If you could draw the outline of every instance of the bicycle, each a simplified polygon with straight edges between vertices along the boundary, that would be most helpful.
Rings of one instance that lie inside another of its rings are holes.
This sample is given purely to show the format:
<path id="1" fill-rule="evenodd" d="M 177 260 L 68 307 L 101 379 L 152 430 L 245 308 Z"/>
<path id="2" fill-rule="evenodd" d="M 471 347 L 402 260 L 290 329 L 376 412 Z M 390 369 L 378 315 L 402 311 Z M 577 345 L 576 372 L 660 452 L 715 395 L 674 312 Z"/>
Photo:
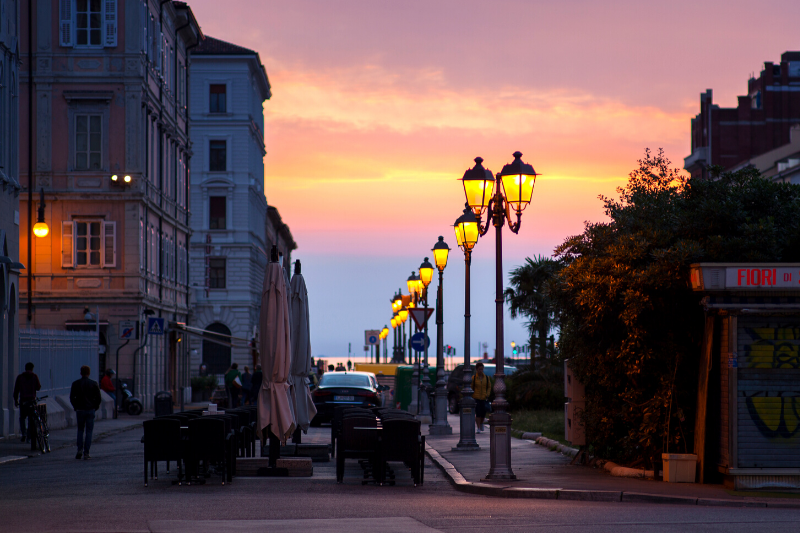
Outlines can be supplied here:
<path id="1" fill-rule="evenodd" d="M 33 400 L 26 402 L 27 406 L 30 407 L 28 418 L 28 423 L 31 430 L 36 433 L 35 437 L 38 447 L 42 454 L 51 452 L 49 441 L 49 428 L 47 424 L 46 404 L 40 405 L 38 402 L 48 397 L 47 395 L 42 397 L 37 397 Z"/>

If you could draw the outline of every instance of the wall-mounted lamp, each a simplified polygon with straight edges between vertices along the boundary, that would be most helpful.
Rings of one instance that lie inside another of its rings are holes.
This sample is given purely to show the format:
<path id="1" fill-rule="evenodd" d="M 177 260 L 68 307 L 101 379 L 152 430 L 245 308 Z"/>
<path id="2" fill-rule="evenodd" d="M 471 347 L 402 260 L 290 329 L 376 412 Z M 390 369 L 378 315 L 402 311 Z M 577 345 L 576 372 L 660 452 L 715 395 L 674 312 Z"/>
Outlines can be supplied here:
<path id="1" fill-rule="evenodd" d="M 47 236 L 49 232 L 49 228 L 44 218 L 45 204 L 43 187 L 40 191 L 40 204 L 38 208 L 38 214 L 37 221 L 33 227 L 33 232 L 35 236 L 41 238 Z"/>
<path id="2" fill-rule="evenodd" d="M 126 184 L 130 184 L 133 178 L 129 175 L 125 175 L 122 179 L 117 174 L 111 176 L 111 182 L 119 184 L 121 180 L 123 182 Z"/>

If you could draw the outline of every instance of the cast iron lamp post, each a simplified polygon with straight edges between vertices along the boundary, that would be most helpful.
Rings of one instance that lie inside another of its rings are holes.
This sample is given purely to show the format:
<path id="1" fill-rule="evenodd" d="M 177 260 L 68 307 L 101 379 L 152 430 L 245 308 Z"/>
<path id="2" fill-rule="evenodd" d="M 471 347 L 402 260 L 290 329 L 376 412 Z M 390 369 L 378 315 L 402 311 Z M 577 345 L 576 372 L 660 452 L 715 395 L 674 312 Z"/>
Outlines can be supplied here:
<path id="1" fill-rule="evenodd" d="M 490 470 L 485 479 L 517 479 L 511 468 L 510 447 L 511 416 L 507 413 L 508 403 L 505 398 L 506 390 L 504 368 L 504 345 L 502 245 L 502 227 L 508 220 L 509 229 L 516 235 L 520 229 L 522 212 L 531 200 L 537 174 L 532 166 L 521 161 L 522 153 L 518 151 L 513 153 L 514 161 L 504 166 L 493 180 L 491 172 L 482 166 L 482 158 L 475 158 L 476 166 L 466 171 L 462 179 L 467 202 L 478 220 L 480 234 L 485 236 L 491 223 L 495 228 L 496 250 L 496 362 L 494 390 L 495 395 L 490 422 Z M 485 227 L 481 220 L 484 211 L 488 211 Z M 516 221 L 512 221 L 512 210 L 516 215 Z"/>
<path id="2" fill-rule="evenodd" d="M 463 379 L 461 391 L 462 398 L 460 404 L 460 433 L 458 445 L 452 449 L 455 451 L 474 451 L 481 450 L 475 438 L 475 420 L 473 391 L 471 387 L 472 370 L 470 356 L 470 278 L 471 252 L 478 240 L 479 232 L 478 219 L 467 204 L 463 213 L 453 224 L 458 246 L 463 250 L 465 259 L 465 328 Z"/>
<path id="3" fill-rule="evenodd" d="M 402 342 L 397 330 L 402 324 L 398 313 L 399 313 L 402 307 L 402 295 L 399 289 L 394 295 L 391 301 L 393 314 L 394 343 L 392 359 L 392 363 L 404 363 L 404 355 L 401 355 L 402 349 Z"/>
<path id="4" fill-rule="evenodd" d="M 443 326 L 443 272 L 446 266 L 450 248 L 440 236 L 433 248 L 434 259 L 439 276 L 438 280 L 436 310 L 437 342 L 437 378 L 435 394 L 435 423 L 429 426 L 429 435 L 452 435 L 452 428 L 447 421 L 448 406 L 444 367 Z M 430 276 L 432 277 L 433 270 L 431 267 Z M 420 266 L 420 273 L 424 270 Z"/>
<path id="5" fill-rule="evenodd" d="M 418 293 L 422 295 L 422 299 L 425 311 L 424 319 L 423 332 L 424 359 L 421 368 L 421 386 L 424 392 L 422 396 L 420 419 L 422 423 L 432 423 L 432 418 L 431 407 L 427 391 L 430 389 L 430 378 L 428 352 L 429 347 L 428 342 L 428 324 L 427 320 L 428 300 L 428 295 L 427 288 L 431 282 L 433 274 L 433 265 L 428 261 L 428 257 L 425 257 L 419 268 L 418 285 Z"/>
<path id="6" fill-rule="evenodd" d="M 421 356 L 421 352 L 412 349 L 409 339 L 409 355 L 412 356 L 413 367 L 412 380 L 412 399 L 409 411 L 416 415 L 422 415 L 419 385 L 420 387 Z M 409 304 L 409 307 L 415 307 L 418 302 L 421 295 L 418 290 L 419 284 L 419 278 L 413 270 L 411 274 L 407 279 L 407 285 L 413 306 Z M 414 328 L 413 324 L 409 324 L 409 335 L 412 335 Z"/>

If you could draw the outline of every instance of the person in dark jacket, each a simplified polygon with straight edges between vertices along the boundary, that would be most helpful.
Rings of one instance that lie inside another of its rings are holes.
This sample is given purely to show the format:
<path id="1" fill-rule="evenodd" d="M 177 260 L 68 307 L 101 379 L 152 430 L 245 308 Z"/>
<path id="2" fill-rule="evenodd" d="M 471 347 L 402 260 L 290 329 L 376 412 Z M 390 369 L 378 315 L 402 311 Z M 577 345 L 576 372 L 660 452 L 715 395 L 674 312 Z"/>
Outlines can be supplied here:
<path id="1" fill-rule="evenodd" d="M 263 379 L 263 375 L 261 365 L 256 365 L 251 381 L 251 400 L 253 404 L 257 404 L 258 395 L 261 388 L 262 383 Z"/>
<path id="2" fill-rule="evenodd" d="M 242 383 L 242 405 L 250 404 L 249 403 L 251 399 L 252 375 L 249 371 L 249 366 L 244 366 L 244 372 L 241 374 L 240 379 Z"/>
<path id="3" fill-rule="evenodd" d="M 20 425 L 21 441 L 25 442 L 27 433 L 32 433 L 36 430 L 31 422 L 26 432 L 26 422 L 33 413 L 33 406 L 35 402 L 37 392 L 41 389 L 41 385 L 37 375 L 33 371 L 34 365 L 31 361 L 25 364 L 25 372 L 17 376 L 13 392 L 13 396 L 15 407 L 20 407 L 19 420 Z M 30 435 L 32 449 L 35 449 L 35 438 Z"/>
<path id="4" fill-rule="evenodd" d="M 77 438 L 77 451 L 76 459 L 90 459 L 89 451 L 90 449 L 96 410 L 100 407 L 101 403 L 100 389 L 97 383 L 89 378 L 91 371 L 89 366 L 82 366 L 80 372 L 82 377 L 71 384 L 70 401 L 76 413 L 78 429 Z"/>

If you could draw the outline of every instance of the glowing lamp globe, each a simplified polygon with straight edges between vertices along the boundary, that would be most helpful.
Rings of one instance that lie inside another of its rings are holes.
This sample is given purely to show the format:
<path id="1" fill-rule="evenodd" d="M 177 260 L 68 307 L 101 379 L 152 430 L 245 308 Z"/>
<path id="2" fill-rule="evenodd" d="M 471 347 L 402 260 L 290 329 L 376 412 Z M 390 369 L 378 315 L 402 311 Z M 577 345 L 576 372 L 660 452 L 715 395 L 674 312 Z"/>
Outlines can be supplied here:
<path id="1" fill-rule="evenodd" d="M 411 275 L 407 279 L 407 285 L 409 292 L 412 296 L 417 293 L 419 277 L 412 271 Z"/>
<path id="2" fill-rule="evenodd" d="M 513 210 L 520 214 L 527 207 L 531 200 L 537 174 L 532 166 L 523 162 L 521 159 L 522 153 L 518 151 L 513 154 L 515 158 L 513 162 L 504 166 L 502 170 L 498 175 L 499 180 L 502 180 L 502 184 L 506 199 Z"/>
<path id="3" fill-rule="evenodd" d="M 438 242 L 434 246 L 432 250 L 434 254 L 434 258 L 437 269 L 441 272 L 445 269 L 447 262 L 450 249 L 448 245 L 443 241 L 443 237 L 439 235 Z"/>
<path id="4" fill-rule="evenodd" d="M 455 233 L 458 245 L 465 252 L 471 251 L 478 240 L 479 235 L 478 220 L 472 210 L 466 205 L 462 215 L 455 221 L 454 226 Z"/>
<path id="5" fill-rule="evenodd" d="M 486 209 L 492 197 L 494 189 L 494 177 L 490 171 L 482 166 L 483 159 L 480 156 L 474 159 L 476 165 L 472 168 L 466 171 L 462 179 L 462 184 L 464 188 L 467 203 L 477 217 L 480 217 Z"/>
<path id="6" fill-rule="evenodd" d="M 33 227 L 33 232 L 36 237 L 42 238 L 47 236 L 49 232 L 49 228 L 46 222 L 37 222 Z"/>
<path id="7" fill-rule="evenodd" d="M 433 275 L 433 265 L 429 262 L 428 257 L 425 257 L 423 263 L 419 266 L 420 280 L 421 284 L 426 288 L 430 283 L 432 279 Z"/>

